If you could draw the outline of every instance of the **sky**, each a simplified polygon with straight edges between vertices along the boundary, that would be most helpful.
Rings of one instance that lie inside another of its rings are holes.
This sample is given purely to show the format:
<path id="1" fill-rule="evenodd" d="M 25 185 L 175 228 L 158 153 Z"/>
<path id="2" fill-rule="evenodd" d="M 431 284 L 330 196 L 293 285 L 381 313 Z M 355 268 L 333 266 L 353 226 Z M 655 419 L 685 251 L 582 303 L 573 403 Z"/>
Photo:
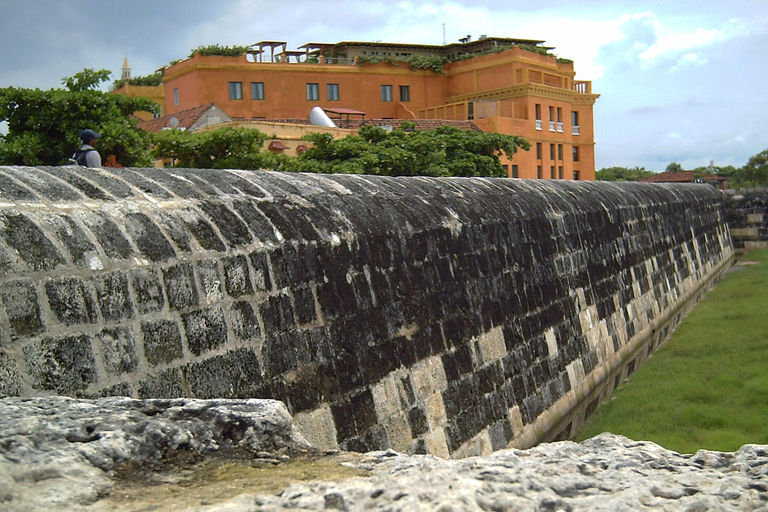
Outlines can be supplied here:
<path id="1" fill-rule="evenodd" d="M 451 43 L 470 34 L 474 40 L 482 35 L 543 40 L 560 57 L 573 60 L 577 80 L 592 80 L 592 92 L 600 95 L 594 107 L 597 169 L 614 166 L 641 167 L 658 172 L 674 161 L 687 169 L 710 165 L 742 167 L 752 155 L 768 150 L 768 0 L 580 0 L 453 0 L 449 1 L 271 0 L 0 0 L 0 87 L 61 88 L 63 79 L 87 68 L 110 70 L 117 79 L 127 56 L 133 76 L 146 76 L 172 61 L 187 57 L 194 48 L 213 44 L 246 46 L 264 40 L 286 41 L 290 50 L 308 42 L 375 41 L 429 44 Z"/>

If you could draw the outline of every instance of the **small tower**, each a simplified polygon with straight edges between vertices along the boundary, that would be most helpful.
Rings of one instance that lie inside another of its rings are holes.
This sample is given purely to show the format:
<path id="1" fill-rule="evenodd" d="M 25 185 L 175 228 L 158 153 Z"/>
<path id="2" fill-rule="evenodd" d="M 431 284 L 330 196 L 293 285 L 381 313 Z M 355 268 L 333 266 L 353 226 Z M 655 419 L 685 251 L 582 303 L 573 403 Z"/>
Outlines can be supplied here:
<path id="1" fill-rule="evenodd" d="M 128 61 L 127 56 L 126 56 L 123 63 L 121 79 L 123 80 L 127 80 L 131 78 L 131 69 Z"/>

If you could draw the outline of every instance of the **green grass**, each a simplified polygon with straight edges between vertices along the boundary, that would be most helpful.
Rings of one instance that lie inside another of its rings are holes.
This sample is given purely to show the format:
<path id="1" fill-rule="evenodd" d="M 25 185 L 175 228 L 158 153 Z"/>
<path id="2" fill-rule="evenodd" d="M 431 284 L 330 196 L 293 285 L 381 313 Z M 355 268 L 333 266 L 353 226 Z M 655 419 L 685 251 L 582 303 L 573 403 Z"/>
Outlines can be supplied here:
<path id="1" fill-rule="evenodd" d="M 768 444 L 768 249 L 742 255 L 738 263 L 755 262 L 736 267 L 706 295 L 680 324 L 667 342 L 602 405 L 586 423 L 575 440 L 580 441 L 602 432 L 620 434 L 635 440 L 648 440 L 680 453 L 693 453 L 698 450 L 734 451 L 746 443 Z"/>

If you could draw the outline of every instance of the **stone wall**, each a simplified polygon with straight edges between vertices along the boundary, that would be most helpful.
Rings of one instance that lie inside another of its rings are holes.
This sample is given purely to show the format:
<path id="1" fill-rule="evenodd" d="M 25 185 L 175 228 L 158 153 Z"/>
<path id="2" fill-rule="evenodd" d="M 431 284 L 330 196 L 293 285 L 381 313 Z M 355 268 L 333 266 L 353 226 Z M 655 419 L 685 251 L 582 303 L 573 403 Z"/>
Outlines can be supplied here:
<path id="1" fill-rule="evenodd" d="M 730 228 L 734 249 L 742 251 L 746 251 L 768 247 L 768 187 L 737 190 L 733 189 L 725 190 L 726 206 L 726 218 Z"/>
<path id="2" fill-rule="evenodd" d="M 79 397 L 122 395 L 143 398 L 275 398 L 284 402 L 304 436 L 315 446 L 363 451 L 383 448 L 458 457 L 567 436 L 590 410 L 650 353 L 696 298 L 728 267 L 733 253 L 720 193 L 709 186 L 531 180 L 396 178 L 241 171 L 0 167 L 0 396 L 65 395 Z"/>

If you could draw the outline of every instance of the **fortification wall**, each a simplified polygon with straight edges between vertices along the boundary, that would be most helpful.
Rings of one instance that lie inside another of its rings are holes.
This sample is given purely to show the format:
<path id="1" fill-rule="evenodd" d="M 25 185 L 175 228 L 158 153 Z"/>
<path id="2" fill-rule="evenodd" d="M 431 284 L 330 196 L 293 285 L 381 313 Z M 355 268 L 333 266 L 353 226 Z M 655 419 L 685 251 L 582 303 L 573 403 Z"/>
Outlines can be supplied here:
<path id="1" fill-rule="evenodd" d="M 590 408 L 648 355 L 688 306 L 729 265 L 733 253 L 720 192 L 705 186 L 497 179 L 399 178 L 240 171 L 0 167 L 0 396 L 40 395 L 223 398 L 266 397 L 283 400 L 305 438 L 319 447 L 361 450 L 387 448 L 457 457 L 566 436 Z"/>
<path id="2" fill-rule="evenodd" d="M 734 249 L 741 251 L 748 251 L 768 247 L 768 187 L 745 189 L 730 189 L 724 191 L 726 200 L 725 204 L 726 220 L 730 227 Z"/>

